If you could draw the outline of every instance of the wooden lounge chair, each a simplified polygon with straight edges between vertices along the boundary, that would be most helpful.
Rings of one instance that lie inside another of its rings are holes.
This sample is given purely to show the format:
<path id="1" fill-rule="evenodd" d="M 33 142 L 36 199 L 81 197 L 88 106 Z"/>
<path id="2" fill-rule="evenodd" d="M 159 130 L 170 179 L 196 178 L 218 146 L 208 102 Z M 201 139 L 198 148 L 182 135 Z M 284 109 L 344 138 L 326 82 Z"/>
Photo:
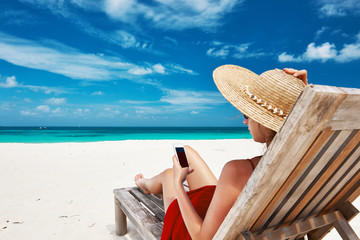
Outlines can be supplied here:
<path id="1" fill-rule="evenodd" d="M 133 187 L 129 188 L 114 189 L 115 210 L 115 220 L 116 234 L 121 236 L 127 234 L 127 224 L 126 215 L 135 226 L 142 239 L 149 239 L 149 240 L 161 238 L 162 231 L 165 214 L 163 203 L 161 199 L 151 194 L 147 195 L 142 192 L 138 187 Z"/>
<path id="2" fill-rule="evenodd" d="M 213 239 L 243 239 L 247 240 L 270 239 L 301 239 L 306 235 L 311 239 L 322 239 L 334 226 L 343 239 L 359 239 L 348 223 L 359 211 L 351 204 L 360 194 L 360 89 L 341 88 L 317 85 L 309 85 L 304 90 L 281 129 L 277 134 L 216 234 Z M 114 189 L 117 233 L 126 234 L 126 215 L 133 222 L 143 239 L 160 239 L 161 234 L 163 213 L 159 215 L 156 210 L 151 214 L 139 203 L 139 199 L 143 199 L 151 207 L 155 207 L 149 201 L 133 193 L 131 189 Z"/>

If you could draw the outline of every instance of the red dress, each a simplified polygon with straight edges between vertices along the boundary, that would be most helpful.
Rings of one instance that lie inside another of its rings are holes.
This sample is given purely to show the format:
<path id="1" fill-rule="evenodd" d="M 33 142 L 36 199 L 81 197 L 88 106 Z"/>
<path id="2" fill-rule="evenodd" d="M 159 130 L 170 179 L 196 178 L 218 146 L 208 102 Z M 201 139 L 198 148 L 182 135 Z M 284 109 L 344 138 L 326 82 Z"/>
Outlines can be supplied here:
<path id="1" fill-rule="evenodd" d="M 182 217 L 177 200 L 174 200 L 169 206 L 166 212 L 164 222 L 163 230 L 161 240 L 171 240 L 169 239 L 176 240 L 192 240 L 188 232 L 185 224 Z M 214 185 L 209 185 L 187 192 L 187 194 L 193 206 L 201 218 L 204 219 L 208 208 L 212 199 L 216 186 Z"/>
<path id="2" fill-rule="evenodd" d="M 177 200 L 175 199 L 170 205 L 167 210 L 165 216 L 163 230 L 161 240 L 192 240 L 188 232 L 185 224 L 182 217 Z M 194 208 L 202 219 L 204 219 L 209 206 L 215 191 L 216 185 L 209 185 L 187 192 L 187 194 Z M 250 163 L 254 171 L 255 166 L 252 159 L 247 159 Z"/>

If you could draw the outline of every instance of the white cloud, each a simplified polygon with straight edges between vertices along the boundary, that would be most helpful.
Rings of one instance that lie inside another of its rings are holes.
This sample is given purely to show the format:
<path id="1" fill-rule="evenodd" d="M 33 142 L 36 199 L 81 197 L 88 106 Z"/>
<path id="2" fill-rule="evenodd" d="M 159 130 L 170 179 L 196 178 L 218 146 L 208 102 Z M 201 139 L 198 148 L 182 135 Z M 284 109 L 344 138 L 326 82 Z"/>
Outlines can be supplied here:
<path id="1" fill-rule="evenodd" d="M 78 117 L 82 117 L 87 115 L 92 111 L 88 108 L 75 108 L 73 109 L 69 109 L 69 113 L 73 116 Z"/>
<path id="2" fill-rule="evenodd" d="M 29 4 L 31 4 L 39 8 L 46 8 L 53 12 L 54 13 L 63 16 L 69 16 L 69 13 L 66 7 L 66 5 L 69 3 L 65 0 L 19 0 L 22 2 Z M 73 0 L 71 0 L 72 3 Z"/>
<path id="3" fill-rule="evenodd" d="M 118 42 L 118 44 L 124 48 L 146 48 L 147 45 L 146 44 L 142 44 L 136 40 L 135 36 L 127 32 L 122 30 L 119 30 L 114 33 L 114 37 Z"/>
<path id="4" fill-rule="evenodd" d="M 171 71 L 169 72 L 180 73 L 184 73 L 192 75 L 198 75 L 198 73 L 190 69 L 184 68 L 183 66 L 176 64 L 168 64 L 170 65 L 166 65 L 167 70 Z"/>
<path id="5" fill-rule="evenodd" d="M 66 89 L 62 87 L 51 87 L 43 86 L 27 85 L 20 83 L 18 83 L 15 76 L 11 76 L 13 77 L 6 77 L 5 82 L 0 82 L 0 88 L 21 88 L 28 89 L 32 91 L 37 92 L 41 91 L 45 93 L 46 94 L 57 93 L 55 94 L 66 93 L 70 93 L 71 89 Z"/>
<path id="6" fill-rule="evenodd" d="M 90 95 L 101 96 L 106 94 L 101 91 L 95 91 L 97 92 L 94 92 Z"/>
<path id="7" fill-rule="evenodd" d="M 169 113 L 169 109 L 165 106 L 136 106 L 135 108 L 134 106 L 135 112 L 136 114 L 146 116 L 144 117 L 149 117 L 149 115 L 163 115 Z"/>
<path id="8" fill-rule="evenodd" d="M 129 73 L 136 75 L 146 75 L 155 73 L 160 74 L 167 74 L 176 73 L 183 74 L 183 73 L 192 75 L 196 75 L 199 74 L 190 69 L 188 69 L 178 64 L 160 64 L 160 63 L 150 66 L 149 63 L 147 67 L 141 67 L 137 66 L 130 69 L 129 68 Z M 149 85 L 152 82 L 148 82 Z"/>
<path id="9" fill-rule="evenodd" d="M 99 3 L 98 1 L 86 0 L 70 0 L 71 3 L 78 6 L 79 7 L 84 8 L 90 10 L 95 9 L 99 7 Z"/>
<path id="10" fill-rule="evenodd" d="M 59 15 L 67 19 L 73 25 L 77 26 L 80 30 L 89 35 L 107 42 L 113 44 L 120 46 L 124 48 L 135 48 L 142 51 L 157 52 L 151 49 L 152 45 L 147 42 L 148 41 L 142 42 L 137 40 L 135 36 L 123 30 L 119 30 L 114 32 L 107 32 L 93 26 L 87 20 L 83 20 L 77 13 L 77 10 L 73 11 L 73 7 L 79 8 L 83 8 L 87 10 L 98 12 L 99 11 L 103 11 L 104 2 L 105 0 L 96 1 L 78 0 L 19 0 L 27 3 L 39 8 L 43 9 L 44 8 L 50 10 L 54 14 Z M 30 24 L 27 21 L 26 24 Z"/>
<path id="11" fill-rule="evenodd" d="M 47 8 L 53 13 L 72 20 L 77 25 L 92 34 L 95 32 L 100 33 L 101 37 L 109 38 L 100 31 L 90 26 L 85 22 L 79 19 L 71 13 L 71 7 L 83 8 L 87 10 L 96 12 L 100 11 L 105 13 L 111 18 L 126 23 L 135 24 L 139 21 L 143 21 L 148 22 L 150 27 L 154 27 L 164 30 L 178 30 L 198 28 L 205 30 L 212 30 L 222 24 L 222 18 L 236 7 L 240 5 L 244 0 L 162 0 L 147 1 L 133 0 L 101 0 L 97 1 L 75 0 L 19 0 L 40 8 Z"/>
<path id="12" fill-rule="evenodd" d="M 105 107 L 105 108 L 101 110 L 100 108 L 99 112 L 96 115 L 97 118 L 116 118 L 120 116 L 118 115 L 122 113 L 120 111 L 116 109 L 112 109 L 111 107 Z"/>
<path id="13" fill-rule="evenodd" d="M 215 48 L 211 48 L 207 51 L 207 55 L 209 56 L 216 57 L 224 58 L 228 56 L 229 54 L 229 49 L 225 48 L 218 49 L 216 50 Z"/>
<path id="14" fill-rule="evenodd" d="M 127 71 L 130 73 L 136 75 L 145 75 L 153 73 L 153 70 L 150 68 L 136 67 L 132 67 L 134 68 L 131 68 Z"/>
<path id="15" fill-rule="evenodd" d="M 194 108 L 209 105 L 217 105 L 226 102 L 224 98 L 222 97 L 220 93 L 216 92 L 202 91 L 193 91 L 179 90 L 167 89 L 163 89 L 164 95 L 165 96 L 162 96 L 160 100 L 162 102 L 166 102 L 175 105 L 188 105 L 193 107 Z"/>
<path id="16" fill-rule="evenodd" d="M 317 3 L 319 6 L 320 17 L 338 17 L 345 16 L 349 14 L 356 14 L 356 15 L 360 14 L 360 2 L 357 0 L 317 0 Z"/>
<path id="17" fill-rule="evenodd" d="M 134 23 L 139 19 L 143 19 L 149 22 L 151 26 L 162 29 L 183 30 L 183 29 L 198 28 L 206 30 L 210 30 L 221 25 L 220 19 L 244 1 L 240 0 L 199 0 L 195 1 L 191 0 L 160 0 L 152 1 L 151 4 L 138 1 L 139 0 L 104 0 L 104 10 L 106 14 L 112 18 L 127 23 Z"/>
<path id="18" fill-rule="evenodd" d="M 360 59 L 360 41 L 359 43 L 344 45 L 344 48 L 340 50 L 336 60 L 340 62 L 348 62 L 354 60 Z"/>
<path id="19" fill-rule="evenodd" d="M 334 44 L 329 44 L 331 43 L 327 42 L 319 46 L 315 46 L 315 44 L 314 43 L 310 43 L 307 48 L 306 52 L 305 52 L 303 57 L 306 59 L 308 59 L 310 61 L 315 60 L 319 60 L 324 62 L 330 59 L 336 58 L 337 52 Z"/>
<path id="20" fill-rule="evenodd" d="M 74 79 L 93 80 L 103 81 L 122 78 L 131 80 L 138 75 L 151 74 L 155 72 L 150 68 L 139 66 L 135 64 L 129 63 L 117 57 L 108 57 L 103 55 L 87 54 L 59 43 L 48 41 L 37 42 L 23 39 L 4 34 L 0 32 L 0 58 L 13 64 L 35 69 L 43 70 L 63 75 Z M 155 65 L 158 71 L 160 70 L 159 65 Z"/>
<path id="21" fill-rule="evenodd" d="M 302 54 L 296 57 L 294 55 L 283 52 L 278 57 L 279 62 L 298 62 L 305 61 L 309 62 L 314 61 L 318 61 L 325 62 L 331 60 L 338 62 L 347 62 L 360 59 L 360 42 L 358 39 L 355 43 L 351 44 L 345 44 L 341 50 L 337 50 L 335 44 L 327 42 L 317 46 L 313 43 L 309 44 L 306 51 Z"/>
<path id="22" fill-rule="evenodd" d="M 18 26 L 25 25 L 33 25 L 38 24 L 36 17 L 32 15 L 28 12 L 21 10 L 14 9 L 10 9 L 4 10 L 7 8 L 5 7 L 1 9 L 0 10 L 0 19 L 3 25 L 20 25 Z"/>
<path id="23" fill-rule="evenodd" d="M 159 63 L 152 66 L 145 67 L 141 67 L 137 66 L 130 69 L 129 68 L 129 73 L 136 75 L 145 75 L 155 73 L 161 74 L 178 73 L 184 73 L 193 75 L 197 75 L 197 73 L 180 65 L 176 64 L 161 64 Z"/>
<path id="24" fill-rule="evenodd" d="M 10 77 L 6 77 L 5 83 L 1 83 L 0 81 L 0 87 L 5 88 L 13 88 L 19 86 L 18 82 L 16 81 L 16 77 L 14 76 Z"/>
<path id="25" fill-rule="evenodd" d="M 52 97 L 52 98 L 45 100 L 45 103 L 52 105 L 61 105 L 66 104 L 66 98 L 58 98 Z"/>
<path id="26" fill-rule="evenodd" d="M 199 114 L 199 109 L 209 109 L 216 105 L 226 103 L 226 101 L 219 92 L 203 91 L 179 90 L 170 89 L 166 88 L 162 88 L 163 95 L 160 100 L 154 101 L 150 101 L 122 100 L 118 102 L 121 104 L 127 104 L 133 106 L 122 106 L 128 109 L 134 109 L 135 113 L 143 116 L 148 117 L 148 115 L 164 115 L 182 112 L 188 114 Z"/>
<path id="27" fill-rule="evenodd" d="M 33 116 L 38 115 L 30 110 L 21 110 L 20 113 L 21 115 L 26 116 Z"/>
<path id="28" fill-rule="evenodd" d="M 146 112 L 143 110 L 136 110 L 135 113 L 138 114 L 143 114 Z M 153 112 L 152 107 L 151 109 L 152 114 Z M 147 110 L 148 110 L 148 109 L 147 108 Z"/>
<path id="29" fill-rule="evenodd" d="M 36 107 L 36 111 L 37 110 L 41 112 L 49 112 L 50 111 L 50 107 L 47 105 L 40 105 Z"/>
<path id="30" fill-rule="evenodd" d="M 43 86 L 25 85 L 19 85 L 19 87 L 26 88 L 35 92 L 37 92 L 41 91 L 45 93 L 45 94 L 49 94 L 53 93 L 57 94 L 66 93 L 71 93 L 71 89 L 67 89 L 62 87 L 53 87 Z"/>
<path id="31" fill-rule="evenodd" d="M 165 69 L 164 66 L 161 65 L 161 64 L 157 64 L 153 66 L 153 70 L 158 73 L 164 74 L 165 73 Z"/>
<path id="32" fill-rule="evenodd" d="M 290 55 L 285 52 L 281 53 L 278 57 L 278 61 L 283 62 L 299 62 L 303 61 L 301 57 L 294 57 L 294 55 Z"/>
<path id="33" fill-rule="evenodd" d="M 324 4 L 320 9 L 320 13 L 324 15 L 325 16 L 344 16 L 346 15 L 344 9 L 337 5 L 333 4 Z"/>
<path id="34" fill-rule="evenodd" d="M 56 107 L 56 109 L 52 111 L 52 113 L 58 115 L 62 114 L 62 109 L 58 107 L 57 109 Z"/>
<path id="35" fill-rule="evenodd" d="M 125 62 L 118 58 L 108 58 L 90 54 L 85 54 L 71 48 L 59 44 L 56 46 L 44 46 L 39 44 L 39 43 L 3 34 L 0 33 L 0 58 L 16 65 L 53 72 L 76 79 L 104 80 L 108 80 L 114 77 L 114 74 L 119 73 L 120 70 L 128 69 L 131 64 Z"/>
<path id="36" fill-rule="evenodd" d="M 251 43 L 244 43 L 239 45 L 229 44 L 218 41 L 213 41 L 210 43 L 211 47 L 206 53 L 208 56 L 226 59 L 228 56 L 232 56 L 233 58 L 240 59 L 248 58 L 257 57 L 265 55 L 266 54 L 256 51 L 250 51 L 248 50 Z"/>
<path id="37" fill-rule="evenodd" d="M 138 105 L 153 104 L 157 102 L 153 101 L 149 101 L 135 100 L 134 100 L 119 100 L 119 103 L 122 104 Z"/>
<path id="38" fill-rule="evenodd" d="M 322 34 L 330 28 L 328 27 L 323 26 L 323 27 L 316 32 L 315 37 L 316 40 L 319 39 Z"/>
<path id="39" fill-rule="evenodd" d="M 165 38 L 164 36 L 164 39 L 170 42 L 174 45 L 176 46 L 180 44 L 179 43 L 176 39 L 172 38 L 166 36 Z"/>
<path id="40" fill-rule="evenodd" d="M 7 111 L 9 111 L 13 109 L 14 109 L 15 105 L 16 104 L 10 103 L 6 103 L 6 102 L 2 104 L 1 103 L 0 109 Z"/>

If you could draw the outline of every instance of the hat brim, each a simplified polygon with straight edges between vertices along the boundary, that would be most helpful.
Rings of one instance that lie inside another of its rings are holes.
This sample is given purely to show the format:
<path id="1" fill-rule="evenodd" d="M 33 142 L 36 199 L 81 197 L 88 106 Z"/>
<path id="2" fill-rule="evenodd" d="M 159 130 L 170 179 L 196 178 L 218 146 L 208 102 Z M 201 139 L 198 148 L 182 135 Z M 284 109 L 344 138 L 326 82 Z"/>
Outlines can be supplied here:
<path id="1" fill-rule="evenodd" d="M 247 86 L 251 86 L 254 84 L 255 80 L 259 78 L 259 75 L 245 68 L 239 66 L 233 65 L 224 65 L 215 69 L 213 73 L 213 78 L 215 83 L 219 90 L 226 99 L 235 107 L 244 114 L 248 116 L 253 120 L 263 125 L 264 126 L 277 132 L 280 128 L 284 120 L 284 119 L 271 113 L 271 112 L 262 107 L 258 104 L 246 94 L 244 90 Z"/>

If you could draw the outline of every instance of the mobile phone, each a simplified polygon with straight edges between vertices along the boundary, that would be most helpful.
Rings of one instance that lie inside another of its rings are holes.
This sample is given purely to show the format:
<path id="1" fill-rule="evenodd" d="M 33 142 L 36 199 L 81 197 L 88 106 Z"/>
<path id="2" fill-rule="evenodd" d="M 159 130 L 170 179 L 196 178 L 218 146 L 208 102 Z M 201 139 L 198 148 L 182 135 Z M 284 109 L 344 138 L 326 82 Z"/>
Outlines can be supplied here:
<path id="1" fill-rule="evenodd" d="M 184 148 L 185 147 L 181 144 L 175 144 L 173 145 L 175 153 L 178 159 L 180 164 L 183 168 L 188 167 L 189 167 L 189 166 L 186 156 Z"/>

